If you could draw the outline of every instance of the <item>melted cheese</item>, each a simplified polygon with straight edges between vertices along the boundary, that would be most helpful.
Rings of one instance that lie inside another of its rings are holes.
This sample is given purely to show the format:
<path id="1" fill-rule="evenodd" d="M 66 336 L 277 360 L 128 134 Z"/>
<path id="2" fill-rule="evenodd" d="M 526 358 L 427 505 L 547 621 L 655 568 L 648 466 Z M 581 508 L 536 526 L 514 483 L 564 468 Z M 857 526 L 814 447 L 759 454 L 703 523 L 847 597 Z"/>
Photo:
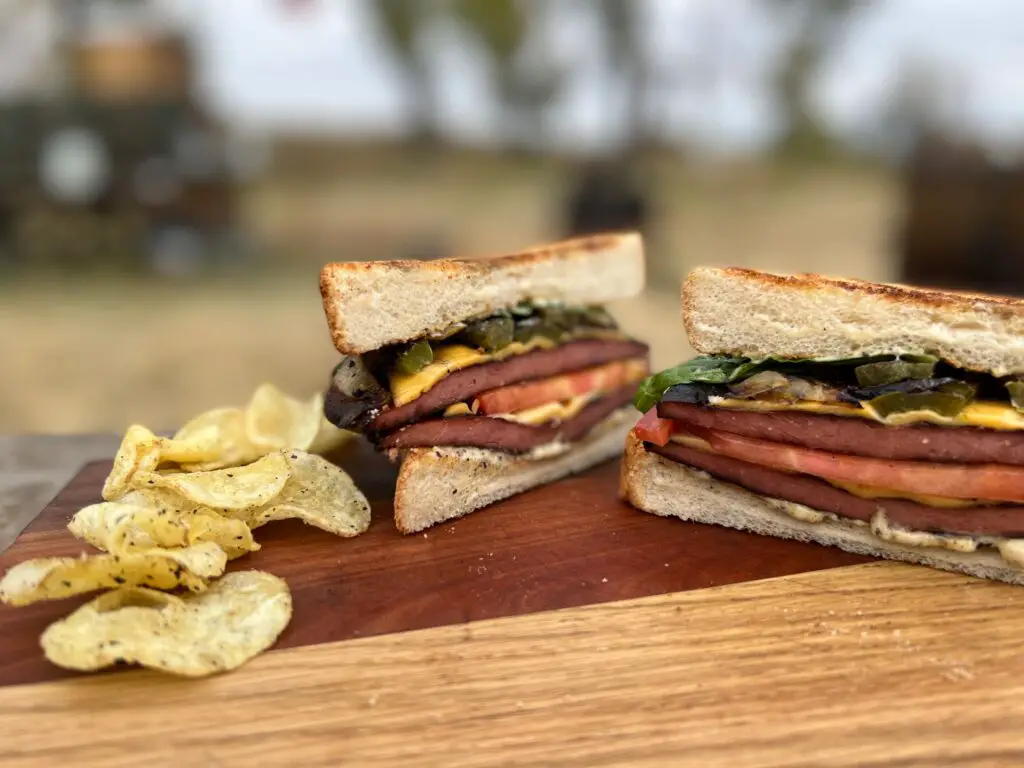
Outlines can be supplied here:
<path id="1" fill-rule="evenodd" d="M 535 337 L 524 343 L 514 342 L 492 354 L 481 350 L 458 344 L 441 345 L 435 348 L 433 361 L 415 374 L 392 373 L 389 381 L 394 404 L 397 408 L 415 400 L 451 373 L 475 365 L 502 360 L 537 349 L 549 349 L 556 346 L 555 341 L 542 337 Z"/>
<path id="2" fill-rule="evenodd" d="M 570 420 L 576 416 L 591 402 L 600 396 L 601 392 L 591 392 L 563 402 L 553 402 L 516 412 L 503 414 L 497 414 L 493 417 L 523 424 L 536 426 L 552 422 L 560 422 Z"/>
<path id="3" fill-rule="evenodd" d="M 886 498 L 907 499 L 927 506 L 952 509 L 985 506 L 990 506 L 998 503 L 980 500 L 964 499 L 959 499 L 900 491 L 832 480 L 827 480 L 830 484 L 856 496 L 867 499 Z"/>
<path id="4" fill-rule="evenodd" d="M 904 425 L 918 423 L 927 423 L 944 426 L 964 426 L 1006 431 L 1024 430 L 1024 415 L 1008 404 L 982 401 L 971 403 L 955 417 L 950 418 L 928 411 L 918 411 L 893 414 L 883 420 L 869 408 L 846 403 L 824 403 L 805 401 L 791 403 L 774 401 L 744 400 L 728 398 L 712 398 L 711 402 L 716 407 L 738 410 L 757 411 L 791 411 L 861 418 L 876 421 L 890 425 Z"/>
<path id="5" fill-rule="evenodd" d="M 500 414 L 492 414 L 491 417 L 533 426 L 543 425 L 552 422 L 561 422 L 574 418 L 591 402 L 598 398 L 602 393 L 598 391 L 593 391 L 564 402 L 552 402 L 515 412 Z M 444 417 L 475 415 L 476 411 L 467 403 L 461 402 L 449 406 L 444 412 Z"/>

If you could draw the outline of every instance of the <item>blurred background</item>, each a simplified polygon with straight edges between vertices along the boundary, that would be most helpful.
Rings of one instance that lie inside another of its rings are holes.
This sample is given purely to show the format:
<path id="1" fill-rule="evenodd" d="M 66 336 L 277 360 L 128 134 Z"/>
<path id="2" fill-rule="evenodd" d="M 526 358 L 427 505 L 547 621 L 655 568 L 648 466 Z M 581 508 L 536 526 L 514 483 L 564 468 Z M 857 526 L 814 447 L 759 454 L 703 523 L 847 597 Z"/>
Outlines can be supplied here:
<path id="1" fill-rule="evenodd" d="M 328 339 L 317 287 L 319 267 L 329 261 L 495 254 L 587 231 L 636 227 L 647 237 L 650 290 L 615 308 L 627 329 L 651 340 L 658 368 L 689 355 L 678 319 L 679 280 L 696 263 L 731 264 L 1024 294 L 1024 4 L 1008 0 L 353 0 L 0 0 L 0 432 L 122 431 L 132 421 L 169 429 L 206 407 L 243 403 L 262 380 L 304 397 L 325 384 L 336 355 Z"/>

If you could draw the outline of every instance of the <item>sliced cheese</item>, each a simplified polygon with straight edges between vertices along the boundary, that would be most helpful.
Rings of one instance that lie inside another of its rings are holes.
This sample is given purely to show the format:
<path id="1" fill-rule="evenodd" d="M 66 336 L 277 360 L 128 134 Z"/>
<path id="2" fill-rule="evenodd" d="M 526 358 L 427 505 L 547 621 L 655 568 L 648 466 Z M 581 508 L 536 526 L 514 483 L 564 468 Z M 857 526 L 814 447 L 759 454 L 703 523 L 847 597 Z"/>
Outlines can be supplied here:
<path id="1" fill-rule="evenodd" d="M 474 413 L 468 404 L 464 402 L 460 402 L 449 406 L 445 410 L 443 416 L 445 417 L 469 415 L 474 415 Z"/>
<path id="2" fill-rule="evenodd" d="M 966 499 L 954 499 L 945 497 L 912 493 L 832 480 L 827 480 L 832 485 L 861 498 L 870 499 L 882 498 L 903 499 L 910 500 L 928 506 L 942 508 L 963 508 L 985 506 L 990 506 L 998 503 L 989 501 Z"/>
<path id="3" fill-rule="evenodd" d="M 598 391 L 585 394 L 564 402 L 552 402 L 519 411 L 502 414 L 494 414 L 490 417 L 535 426 L 553 422 L 561 422 L 575 417 L 591 402 L 602 394 Z M 476 413 L 468 403 L 462 402 L 449 406 L 444 412 L 444 417 L 475 415 Z"/>
<path id="4" fill-rule="evenodd" d="M 516 412 L 503 414 L 497 414 L 493 417 L 528 425 L 536 426 L 552 422 L 560 422 L 570 420 L 576 416 L 591 402 L 598 398 L 602 394 L 599 392 L 591 392 L 564 402 L 553 402 Z"/>
<path id="5" fill-rule="evenodd" d="M 860 418 L 892 425 L 904 425 L 918 423 L 927 423 L 945 426 L 964 426 L 1008 431 L 1024 430 L 1024 415 L 1009 405 L 995 402 L 982 401 L 971 403 L 955 417 L 944 417 L 931 411 L 918 411 L 893 414 L 883 419 L 868 408 L 852 404 L 803 401 L 793 403 L 774 401 L 721 398 L 712 398 L 711 403 L 716 407 L 736 410 L 755 411 L 791 411 Z"/>
<path id="6" fill-rule="evenodd" d="M 490 353 L 463 345 L 456 344 L 442 345 L 435 348 L 433 361 L 415 374 L 407 374 L 393 373 L 390 378 L 390 387 L 395 407 L 404 405 L 415 400 L 451 373 L 475 365 L 502 360 L 537 349 L 549 349 L 556 346 L 555 341 L 542 337 L 535 337 L 524 343 L 514 342 L 500 350 Z"/>

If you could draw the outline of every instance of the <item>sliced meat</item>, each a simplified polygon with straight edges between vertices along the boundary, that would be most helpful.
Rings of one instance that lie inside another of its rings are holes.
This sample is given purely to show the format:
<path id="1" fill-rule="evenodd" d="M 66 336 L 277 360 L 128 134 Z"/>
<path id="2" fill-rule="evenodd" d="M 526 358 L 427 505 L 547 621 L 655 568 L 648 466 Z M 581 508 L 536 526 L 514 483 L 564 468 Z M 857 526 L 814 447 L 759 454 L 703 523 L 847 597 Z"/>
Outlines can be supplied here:
<path id="1" fill-rule="evenodd" d="M 846 518 L 869 522 L 877 511 L 884 510 L 890 522 L 908 530 L 978 536 L 1024 536 L 1024 506 L 1006 506 L 948 509 L 936 508 L 901 499 L 863 499 L 810 476 L 788 474 L 740 460 L 704 452 L 675 443 L 660 447 L 645 443 L 646 450 L 682 464 L 702 470 L 720 480 L 732 483 L 754 493 L 773 498 L 798 503 L 819 511 L 827 512 Z"/>
<path id="2" fill-rule="evenodd" d="M 664 401 L 657 408 L 660 417 L 715 430 L 811 448 L 878 458 L 973 464 L 990 463 L 1024 466 L 1024 433 L 961 427 L 917 426 L 888 426 L 856 418 L 791 412 L 751 412 Z"/>
<path id="3" fill-rule="evenodd" d="M 474 399 L 479 405 L 479 413 L 489 415 L 516 412 L 554 402 L 565 401 L 593 391 L 607 391 L 644 378 L 648 372 L 647 360 L 628 359 L 614 361 L 582 370 L 486 391 L 475 395 Z"/>
<path id="4" fill-rule="evenodd" d="M 926 494 L 958 499 L 981 499 L 989 501 L 1024 502 L 1024 468 L 992 464 L 976 465 L 939 464 L 916 461 L 885 460 L 809 449 L 693 427 L 693 433 L 705 440 L 716 453 L 783 471 L 817 476 L 828 480 L 896 490 L 913 494 Z"/>
<path id="5" fill-rule="evenodd" d="M 615 411 L 629 404 L 635 392 L 635 387 L 627 386 L 616 390 L 588 405 L 574 418 L 556 425 L 544 426 L 531 426 L 493 417 L 479 416 L 459 416 L 423 421 L 400 429 L 386 436 L 381 443 L 383 449 L 444 446 L 469 446 L 499 450 L 511 453 L 523 453 L 559 439 L 565 442 L 573 442 L 581 439 L 593 428 Z"/>
<path id="6" fill-rule="evenodd" d="M 647 357 L 649 348 L 643 343 L 631 340 L 605 340 L 590 339 L 571 342 L 549 350 L 537 350 L 496 362 L 469 367 L 450 374 L 413 402 L 382 412 L 371 421 L 366 431 L 372 433 L 385 433 L 439 411 L 454 403 L 464 401 L 481 392 L 529 380 L 553 376 L 564 372 L 582 369 L 619 359 Z"/>

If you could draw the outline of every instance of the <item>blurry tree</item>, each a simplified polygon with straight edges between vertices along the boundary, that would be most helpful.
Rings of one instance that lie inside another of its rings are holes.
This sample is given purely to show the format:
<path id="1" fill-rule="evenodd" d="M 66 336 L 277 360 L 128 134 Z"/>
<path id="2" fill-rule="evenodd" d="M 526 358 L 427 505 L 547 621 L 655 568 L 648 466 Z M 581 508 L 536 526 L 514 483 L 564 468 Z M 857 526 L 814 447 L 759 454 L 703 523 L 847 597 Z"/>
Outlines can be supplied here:
<path id="1" fill-rule="evenodd" d="M 779 149 L 785 154 L 807 155 L 820 153 L 831 146 L 831 138 L 815 115 L 809 99 L 810 82 L 828 51 L 833 47 L 844 24 L 853 10 L 864 7 L 869 0 L 766 0 L 773 9 L 791 12 L 796 28 L 785 59 L 777 74 L 777 91 L 787 113 L 788 125 Z"/>
<path id="2" fill-rule="evenodd" d="M 907 160 L 925 136 L 941 132 L 941 113 L 949 96 L 956 93 L 952 76 L 948 71 L 941 71 L 935 63 L 913 56 L 899 65 L 897 79 L 890 90 L 876 127 L 874 139 L 878 149 L 891 161 L 901 162 Z"/>
<path id="3" fill-rule="evenodd" d="M 422 28 L 435 9 L 436 3 L 429 0 L 376 0 L 374 5 L 386 38 L 402 72 L 406 97 L 410 106 L 413 129 L 417 142 L 432 143 L 436 138 L 435 94 L 431 70 L 419 44 L 419 36 Z"/>
<path id="4" fill-rule="evenodd" d="M 502 127 L 511 144 L 517 149 L 536 148 L 542 138 L 544 112 L 563 86 L 565 74 L 555 66 L 552 59 L 540 50 L 528 51 L 531 26 L 540 20 L 541 0 L 450 0 L 452 13 L 463 26 L 480 41 L 492 60 L 496 90 L 502 114 Z"/>
<path id="5" fill-rule="evenodd" d="M 625 105 L 626 138 L 625 142 L 627 152 L 647 143 L 650 138 L 647 133 L 646 98 L 649 74 L 640 38 L 639 4 L 632 0 L 598 0 L 595 4 L 604 32 L 611 67 L 622 77 L 626 96 Z"/>

